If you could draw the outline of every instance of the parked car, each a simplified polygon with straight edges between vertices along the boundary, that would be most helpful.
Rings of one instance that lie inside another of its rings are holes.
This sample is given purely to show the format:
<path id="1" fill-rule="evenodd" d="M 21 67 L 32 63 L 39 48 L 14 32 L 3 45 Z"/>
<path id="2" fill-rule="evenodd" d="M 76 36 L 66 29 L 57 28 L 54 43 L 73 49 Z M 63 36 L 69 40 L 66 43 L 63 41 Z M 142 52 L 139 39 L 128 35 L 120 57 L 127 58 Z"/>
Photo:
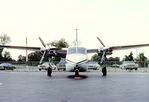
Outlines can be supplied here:
<path id="1" fill-rule="evenodd" d="M 12 70 L 16 68 L 13 64 L 9 63 L 1 63 L 0 65 L 0 69 L 3 70 Z"/>
<path id="2" fill-rule="evenodd" d="M 128 69 L 133 70 L 133 69 L 137 70 L 138 68 L 138 64 L 137 64 L 133 61 L 124 61 L 121 66 L 122 69 L 126 69 L 127 70 Z"/>
<path id="3" fill-rule="evenodd" d="M 100 67 L 100 66 L 97 62 L 93 61 L 89 61 L 88 64 L 88 69 L 98 70 Z"/>
<path id="4" fill-rule="evenodd" d="M 49 62 L 44 62 L 43 64 L 39 65 L 38 64 L 39 71 L 43 70 L 47 70 L 49 66 Z M 51 63 L 52 69 L 52 70 L 56 70 L 57 68 L 57 66 L 53 63 Z"/>
<path id="5" fill-rule="evenodd" d="M 115 68 L 119 68 L 121 66 L 118 64 L 114 64 L 110 67 Z"/>
<path id="6" fill-rule="evenodd" d="M 66 69 L 66 65 L 65 67 L 66 61 L 64 58 L 61 58 L 60 62 L 56 64 L 58 71 L 65 71 Z"/>
<path id="7" fill-rule="evenodd" d="M 57 64 L 56 64 L 58 71 L 65 71 L 66 69 L 66 67 L 64 63 L 59 63 Z"/>

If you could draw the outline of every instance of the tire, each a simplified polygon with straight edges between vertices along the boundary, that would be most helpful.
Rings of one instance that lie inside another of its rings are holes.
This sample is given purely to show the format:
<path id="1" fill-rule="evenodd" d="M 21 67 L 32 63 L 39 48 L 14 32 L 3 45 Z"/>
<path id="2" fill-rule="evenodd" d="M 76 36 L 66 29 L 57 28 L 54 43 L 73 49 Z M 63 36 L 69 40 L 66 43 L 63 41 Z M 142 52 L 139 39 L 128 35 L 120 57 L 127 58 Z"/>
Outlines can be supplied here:
<path id="1" fill-rule="evenodd" d="M 102 69 L 103 76 L 107 76 L 107 69 L 108 68 L 104 67 Z"/>
<path id="2" fill-rule="evenodd" d="M 51 76 L 52 72 L 52 69 L 50 68 L 48 68 L 47 72 L 47 76 Z"/>

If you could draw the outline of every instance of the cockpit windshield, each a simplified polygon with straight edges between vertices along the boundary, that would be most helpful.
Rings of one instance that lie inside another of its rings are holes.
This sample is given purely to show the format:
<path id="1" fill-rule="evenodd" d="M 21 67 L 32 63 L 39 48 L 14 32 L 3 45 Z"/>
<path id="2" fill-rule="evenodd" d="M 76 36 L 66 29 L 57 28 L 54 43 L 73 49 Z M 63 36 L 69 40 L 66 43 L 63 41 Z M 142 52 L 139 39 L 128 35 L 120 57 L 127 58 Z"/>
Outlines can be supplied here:
<path id="1" fill-rule="evenodd" d="M 75 48 L 77 47 L 72 47 L 68 49 L 67 54 L 72 54 L 76 53 L 85 54 L 87 53 L 85 48 L 83 47 L 79 47 Z"/>

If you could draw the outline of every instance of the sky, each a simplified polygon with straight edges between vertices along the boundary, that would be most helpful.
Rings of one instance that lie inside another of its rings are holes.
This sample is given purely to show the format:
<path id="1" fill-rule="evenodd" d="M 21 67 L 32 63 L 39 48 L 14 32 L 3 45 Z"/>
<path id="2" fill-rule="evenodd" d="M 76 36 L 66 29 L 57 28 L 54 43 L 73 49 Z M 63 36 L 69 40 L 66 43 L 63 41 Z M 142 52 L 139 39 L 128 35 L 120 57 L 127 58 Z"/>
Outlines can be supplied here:
<path id="1" fill-rule="evenodd" d="M 82 45 L 89 49 L 90 48 L 100 48 L 102 45 L 97 41 L 96 36 L 100 37 L 103 41 L 106 46 L 128 45 L 149 43 L 149 39 L 148 37 L 149 31 L 148 27 L 149 27 L 149 0 L 0 0 L 0 35 L 3 35 L 5 32 L 11 39 L 11 43 L 8 45 L 20 45 L 25 46 L 25 40 L 27 36 L 28 40 L 28 46 L 37 46 L 42 47 L 42 46 L 38 38 L 40 36 L 46 43 L 63 38 L 70 44 L 75 40 L 75 33 L 76 33 L 74 29 L 79 28 L 78 33 L 79 41 L 81 41 Z M 124 57 L 124 55 L 128 55 L 132 50 L 135 58 L 136 54 L 143 52 L 149 59 L 149 47 L 142 48 L 127 50 L 115 51 L 112 56 Z M 19 54 L 25 55 L 25 50 L 16 50 L 4 49 L 10 52 L 12 57 L 16 60 Z"/>

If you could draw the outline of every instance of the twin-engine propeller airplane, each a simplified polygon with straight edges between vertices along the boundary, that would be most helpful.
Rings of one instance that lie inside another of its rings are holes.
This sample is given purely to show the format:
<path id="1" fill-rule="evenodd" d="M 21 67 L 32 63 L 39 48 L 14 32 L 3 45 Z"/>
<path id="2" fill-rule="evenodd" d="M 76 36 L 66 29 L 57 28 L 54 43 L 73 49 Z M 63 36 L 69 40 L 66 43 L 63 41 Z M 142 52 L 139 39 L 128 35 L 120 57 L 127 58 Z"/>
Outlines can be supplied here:
<path id="1" fill-rule="evenodd" d="M 43 54 L 40 61 L 40 65 L 42 63 L 45 55 L 48 54 L 51 56 L 60 56 L 66 58 L 66 71 L 73 72 L 75 72 L 75 77 L 79 77 L 79 72 L 84 72 L 88 70 L 88 66 L 87 61 L 88 63 L 88 58 L 87 54 L 90 53 L 97 53 L 101 58 L 100 64 L 103 65 L 106 59 L 107 54 L 108 55 L 111 55 L 114 50 L 128 49 L 132 48 L 143 47 L 149 46 L 149 44 L 140 44 L 132 45 L 116 46 L 106 47 L 105 45 L 99 37 L 97 37 L 98 40 L 102 45 L 103 46 L 98 49 L 86 49 L 85 47 L 81 47 L 78 45 L 78 41 L 77 34 L 76 35 L 76 42 L 75 46 L 72 46 L 66 49 L 54 48 L 47 48 L 47 47 L 43 40 L 39 37 L 39 39 L 42 44 L 44 48 L 45 49 L 41 49 L 41 47 L 35 47 L 19 46 L 0 45 L 0 48 L 6 48 L 17 49 L 32 50 L 39 51 L 43 52 Z M 105 65 L 102 69 L 103 76 L 105 76 L 107 75 L 107 71 Z M 52 71 L 51 68 L 48 68 L 47 73 L 49 75 L 51 75 Z"/>

